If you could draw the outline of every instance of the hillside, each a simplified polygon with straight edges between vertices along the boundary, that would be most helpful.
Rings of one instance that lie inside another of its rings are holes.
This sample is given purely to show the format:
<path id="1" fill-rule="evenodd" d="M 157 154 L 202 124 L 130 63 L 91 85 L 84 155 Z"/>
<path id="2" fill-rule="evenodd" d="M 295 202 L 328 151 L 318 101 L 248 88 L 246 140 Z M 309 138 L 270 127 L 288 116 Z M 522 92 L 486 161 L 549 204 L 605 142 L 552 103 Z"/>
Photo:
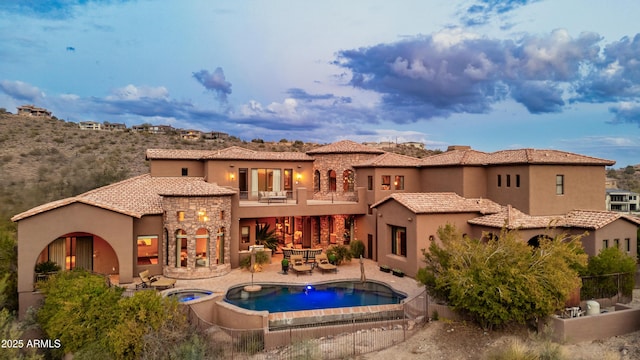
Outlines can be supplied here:
<path id="1" fill-rule="evenodd" d="M 104 131 L 80 130 L 77 123 L 55 119 L 48 119 L 19 116 L 8 113 L 0 114 L 0 222 L 5 221 L 15 214 L 43 203 L 79 194 L 94 188 L 148 172 L 148 164 L 145 160 L 145 151 L 149 148 L 197 149 L 217 149 L 232 146 L 239 146 L 260 151 L 307 151 L 320 145 L 284 139 L 276 143 L 266 143 L 258 138 L 247 142 L 233 136 L 223 142 L 191 141 L 181 140 L 177 134 L 153 134 L 128 131 Z M 389 150 L 411 156 L 420 157 L 427 156 L 435 152 L 409 147 L 402 146 Z"/>

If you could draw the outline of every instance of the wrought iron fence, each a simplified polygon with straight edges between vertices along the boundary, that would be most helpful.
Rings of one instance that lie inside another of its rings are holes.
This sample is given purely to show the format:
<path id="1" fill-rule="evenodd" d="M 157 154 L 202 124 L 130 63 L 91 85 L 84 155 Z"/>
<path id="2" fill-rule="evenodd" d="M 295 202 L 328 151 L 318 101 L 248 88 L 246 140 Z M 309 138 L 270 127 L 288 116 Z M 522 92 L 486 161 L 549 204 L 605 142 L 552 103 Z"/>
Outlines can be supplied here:
<path id="1" fill-rule="evenodd" d="M 580 300 L 615 298 L 617 302 L 626 299 L 631 299 L 635 282 L 635 273 L 616 273 L 604 275 L 582 277 L 582 286 L 580 292 Z"/>
<path id="2" fill-rule="evenodd" d="M 277 330 L 261 329 L 242 330 L 211 326 L 205 330 L 209 335 L 215 349 L 226 358 L 233 359 L 342 359 L 384 349 L 403 342 L 417 331 L 418 327 L 426 321 L 426 291 L 402 305 L 402 311 L 394 316 L 389 316 L 389 312 L 381 313 L 369 313 L 346 320 L 323 324 L 313 324 L 283 328 Z M 201 328 L 207 325 L 190 315 L 189 319 Z"/>

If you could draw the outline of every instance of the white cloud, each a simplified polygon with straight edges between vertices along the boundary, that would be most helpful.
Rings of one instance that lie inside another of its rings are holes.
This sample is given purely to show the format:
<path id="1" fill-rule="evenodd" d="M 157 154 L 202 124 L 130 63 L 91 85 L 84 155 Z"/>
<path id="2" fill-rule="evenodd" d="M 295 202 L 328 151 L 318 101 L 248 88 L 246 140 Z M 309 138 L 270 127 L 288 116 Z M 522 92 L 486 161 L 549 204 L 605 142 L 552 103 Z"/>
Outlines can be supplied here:
<path id="1" fill-rule="evenodd" d="M 158 87 L 140 86 L 138 87 L 134 85 L 130 84 L 124 87 L 115 89 L 112 91 L 112 95 L 106 97 L 107 100 L 137 100 L 145 98 L 158 99 L 168 99 L 169 93 L 166 88 L 162 86 Z"/>

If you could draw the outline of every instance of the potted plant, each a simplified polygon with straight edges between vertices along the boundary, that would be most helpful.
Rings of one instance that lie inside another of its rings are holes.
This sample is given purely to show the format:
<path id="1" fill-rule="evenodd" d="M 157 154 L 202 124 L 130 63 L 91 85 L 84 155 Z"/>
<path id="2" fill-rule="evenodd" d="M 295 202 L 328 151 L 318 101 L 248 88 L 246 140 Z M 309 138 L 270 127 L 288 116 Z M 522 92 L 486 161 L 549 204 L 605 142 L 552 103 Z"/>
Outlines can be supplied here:
<path id="1" fill-rule="evenodd" d="M 289 264 L 289 260 L 285 258 L 285 259 L 282 260 L 281 263 L 283 273 L 286 274 L 288 273 Z"/>
<path id="2" fill-rule="evenodd" d="M 391 269 L 389 266 L 385 265 L 380 265 L 380 271 L 387 273 L 388 273 L 392 270 Z"/>
<path id="3" fill-rule="evenodd" d="M 394 275 L 399 277 L 403 277 L 404 276 L 404 272 L 402 270 L 396 268 L 392 269 L 393 276 Z"/>
<path id="4" fill-rule="evenodd" d="M 328 259 L 329 263 L 334 264 L 332 265 L 337 265 L 337 258 L 335 254 L 331 253 L 329 254 L 328 255 Z"/>

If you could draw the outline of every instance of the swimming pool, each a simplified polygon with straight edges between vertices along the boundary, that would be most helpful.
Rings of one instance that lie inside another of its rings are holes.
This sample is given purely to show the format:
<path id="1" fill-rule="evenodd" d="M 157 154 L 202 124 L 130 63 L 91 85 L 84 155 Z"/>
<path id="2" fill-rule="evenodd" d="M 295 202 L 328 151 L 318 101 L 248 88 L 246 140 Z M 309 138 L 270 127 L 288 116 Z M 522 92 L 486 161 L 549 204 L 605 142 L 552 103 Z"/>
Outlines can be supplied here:
<path id="1" fill-rule="evenodd" d="M 322 283 L 301 285 L 297 284 L 261 284 L 262 290 L 255 292 L 248 292 L 244 290 L 244 284 L 233 287 L 228 290 L 224 300 L 229 303 L 245 309 L 257 311 L 267 311 L 271 313 L 308 310 L 362 306 L 398 304 L 407 296 L 394 290 L 385 284 L 373 281 L 367 281 L 363 283 L 358 281 L 339 281 Z"/>

